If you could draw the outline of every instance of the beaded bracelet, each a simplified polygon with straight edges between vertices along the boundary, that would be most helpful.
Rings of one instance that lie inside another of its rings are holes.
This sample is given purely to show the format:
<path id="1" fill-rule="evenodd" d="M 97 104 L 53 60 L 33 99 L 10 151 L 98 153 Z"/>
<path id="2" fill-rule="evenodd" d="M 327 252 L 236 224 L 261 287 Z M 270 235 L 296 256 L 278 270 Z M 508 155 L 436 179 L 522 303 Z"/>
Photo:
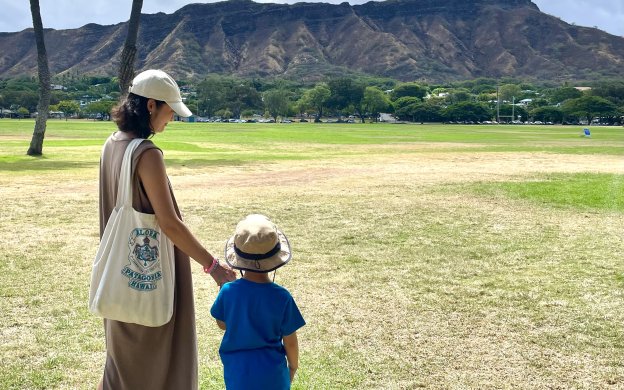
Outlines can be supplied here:
<path id="1" fill-rule="evenodd" d="M 218 259 L 214 258 L 212 263 L 209 267 L 205 266 L 203 268 L 204 272 L 208 274 L 211 274 L 214 269 L 219 262 Z"/>

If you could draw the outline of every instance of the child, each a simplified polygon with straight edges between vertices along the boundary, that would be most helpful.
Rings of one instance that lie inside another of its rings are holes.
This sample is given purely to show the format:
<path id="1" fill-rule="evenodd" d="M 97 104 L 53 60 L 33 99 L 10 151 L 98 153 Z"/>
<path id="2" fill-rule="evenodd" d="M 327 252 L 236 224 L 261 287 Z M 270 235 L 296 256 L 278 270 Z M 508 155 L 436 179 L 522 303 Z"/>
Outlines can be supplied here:
<path id="1" fill-rule="evenodd" d="M 272 282 L 267 273 L 273 271 L 287 263 L 291 257 L 291 249 L 287 238 L 267 217 L 257 214 L 248 216 L 237 224 L 235 234 L 226 242 L 225 253 L 226 262 L 233 268 L 241 270 L 242 278 L 223 285 L 211 309 L 211 314 L 216 320 L 219 327 L 225 331 L 219 351 L 224 368 L 225 385 L 228 390 L 243 389 L 247 390 L 256 389 L 268 390 L 289 389 L 298 366 L 298 343 L 296 330 L 303 326 L 305 322 L 291 294 L 284 288 Z"/>

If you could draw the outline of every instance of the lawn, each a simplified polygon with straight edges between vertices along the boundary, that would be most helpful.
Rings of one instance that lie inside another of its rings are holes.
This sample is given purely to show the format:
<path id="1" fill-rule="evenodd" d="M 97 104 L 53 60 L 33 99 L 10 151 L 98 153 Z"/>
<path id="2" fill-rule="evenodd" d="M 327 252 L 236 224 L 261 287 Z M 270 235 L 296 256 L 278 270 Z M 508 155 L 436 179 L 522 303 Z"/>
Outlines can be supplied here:
<path id="1" fill-rule="evenodd" d="M 293 389 L 569 389 L 624 388 L 624 129 L 620 127 L 592 127 L 592 138 L 581 137 L 582 127 L 349 124 L 172 124 L 153 141 L 164 150 L 168 173 L 187 225 L 212 253 L 221 255 L 225 241 L 243 215 L 254 212 L 266 213 L 286 232 L 293 246 L 294 260 L 277 272 L 275 281 L 291 290 L 308 324 L 299 332 L 301 365 Z M 115 127 L 111 122 L 49 121 L 42 158 L 25 156 L 34 125 L 32 121 L 0 120 L 0 389 L 94 389 L 101 374 L 105 356 L 102 324 L 86 308 L 91 265 L 98 243 L 97 180 L 100 146 Z M 201 389 L 223 389 L 222 370 L 217 351 L 222 334 L 208 313 L 218 290 L 193 262 Z"/>

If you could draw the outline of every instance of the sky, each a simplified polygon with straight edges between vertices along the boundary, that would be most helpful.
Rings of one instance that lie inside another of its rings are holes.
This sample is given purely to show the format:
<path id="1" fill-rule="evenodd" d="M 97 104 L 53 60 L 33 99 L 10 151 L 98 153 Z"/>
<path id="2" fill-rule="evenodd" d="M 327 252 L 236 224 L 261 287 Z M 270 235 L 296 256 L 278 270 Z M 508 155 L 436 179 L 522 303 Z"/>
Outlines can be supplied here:
<path id="1" fill-rule="evenodd" d="M 77 28 L 89 23 L 95 23 L 103 25 L 114 24 L 125 21 L 129 18 L 132 0 L 91 0 L 87 2 L 78 0 L 39 0 L 44 28 L 65 29 Z M 624 0 L 532 0 L 543 12 L 558 17 L 562 20 L 579 26 L 596 27 L 611 34 L 624 37 Z M 19 31 L 32 26 L 29 2 L 24 0 L 0 0 L 0 32 L 12 32 Z M 169 14 L 190 3 L 206 3 L 215 1 L 197 0 L 193 1 L 175 0 L 143 0 L 142 13 L 152 13 L 163 12 Z M 295 3 L 295 0 L 254 0 L 263 3 Z M 304 0 L 310 2 L 340 3 L 345 0 Z M 350 0 L 350 4 L 362 4 L 369 0 Z"/>

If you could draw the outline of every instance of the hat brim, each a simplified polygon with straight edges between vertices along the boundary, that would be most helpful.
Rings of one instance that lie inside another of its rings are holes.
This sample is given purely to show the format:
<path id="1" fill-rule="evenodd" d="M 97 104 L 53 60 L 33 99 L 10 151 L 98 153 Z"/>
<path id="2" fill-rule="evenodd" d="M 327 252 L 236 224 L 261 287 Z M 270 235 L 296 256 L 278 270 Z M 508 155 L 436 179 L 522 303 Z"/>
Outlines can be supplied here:
<path id="1" fill-rule="evenodd" d="M 183 102 L 166 102 L 171 108 L 177 114 L 182 117 L 189 117 L 193 115 L 191 111 L 188 108 Z"/>
<path id="2" fill-rule="evenodd" d="M 234 245 L 235 236 L 230 237 L 226 243 L 225 248 L 225 260 L 229 266 L 235 269 L 244 270 L 253 272 L 264 273 L 272 271 L 286 264 L 291 258 L 291 248 L 288 240 L 284 233 L 278 230 L 278 238 L 280 242 L 280 251 L 274 255 L 268 258 L 260 260 L 251 260 L 242 258 L 235 252 Z"/>

